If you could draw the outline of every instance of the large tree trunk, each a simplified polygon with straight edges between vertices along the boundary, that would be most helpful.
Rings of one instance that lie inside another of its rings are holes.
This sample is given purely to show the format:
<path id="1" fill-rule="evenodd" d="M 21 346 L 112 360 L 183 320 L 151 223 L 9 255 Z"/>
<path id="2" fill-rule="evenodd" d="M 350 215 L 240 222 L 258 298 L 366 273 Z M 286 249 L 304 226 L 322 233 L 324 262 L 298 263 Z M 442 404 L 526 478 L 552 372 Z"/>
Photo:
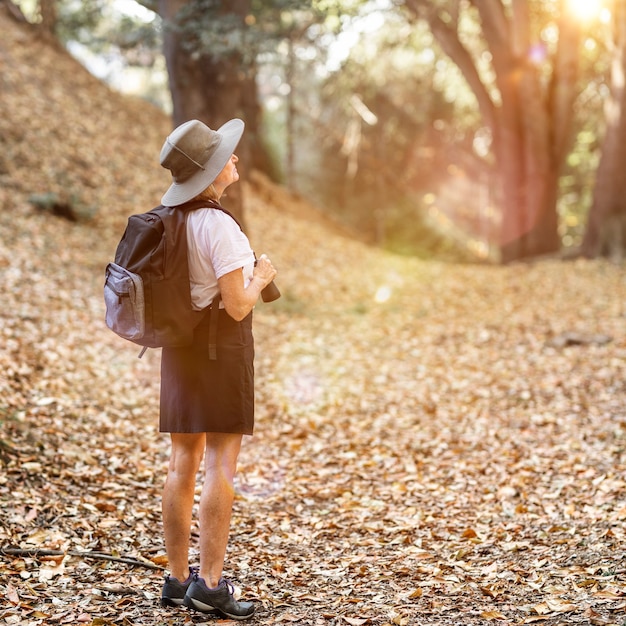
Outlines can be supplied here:
<path id="1" fill-rule="evenodd" d="M 426 0 L 406 0 L 408 8 L 427 20 L 432 32 L 444 51 L 459 68 L 476 97 L 483 122 L 492 132 L 494 165 L 493 172 L 502 219 L 499 246 L 503 262 L 557 252 L 560 248 L 557 207 L 559 176 L 569 148 L 573 103 L 576 93 L 580 31 L 575 22 L 567 19 L 564 7 L 559 26 L 559 46 L 553 60 L 551 78 L 547 83 L 529 54 L 539 37 L 531 31 L 530 7 L 527 0 L 512 0 L 510 4 L 499 0 L 471 0 L 479 15 L 482 34 L 491 54 L 499 101 L 494 100 L 491 87 L 485 84 L 473 57 L 461 42 L 455 20 L 443 17 L 436 5 Z M 457 4 L 457 10 L 462 12 L 462 4 Z"/>
<path id="2" fill-rule="evenodd" d="M 502 128 L 504 136 L 495 149 L 501 163 L 510 160 L 508 166 L 502 168 L 502 188 L 506 191 L 501 203 L 503 213 L 501 240 L 501 258 L 503 262 L 557 252 L 561 248 L 557 208 L 559 178 L 570 145 L 571 123 L 577 76 L 580 32 L 577 24 L 563 13 L 559 25 L 559 45 L 553 61 L 551 80 L 546 89 L 543 85 L 539 70 L 527 57 L 532 38 L 527 3 L 519 0 L 513 2 L 512 22 L 515 26 L 510 49 L 514 56 L 508 60 L 513 66 L 499 68 L 497 82 L 502 98 L 502 105 L 499 110 L 497 130 Z"/>
<path id="3" fill-rule="evenodd" d="M 241 55 L 233 54 L 225 58 L 216 59 L 207 51 L 190 50 L 186 45 L 188 41 L 181 32 L 180 10 L 190 5 L 190 0 L 159 0 L 158 11 L 164 22 L 164 54 L 168 71 L 173 107 L 173 121 L 174 127 L 191 119 L 198 119 L 215 129 L 234 117 L 242 118 L 246 124 L 246 130 L 236 152 L 240 158 L 238 168 L 244 181 L 253 164 L 253 157 L 262 153 L 261 144 L 259 140 L 260 108 L 257 97 L 255 68 L 253 64 L 244 65 Z M 243 222 L 243 198 L 241 185 L 236 185 L 228 189 L 228 196 L 225 204 Z M 242 29 L 249 7 L 249 0 L 230 0 L 222 3 L 222 12 L 234 14 L 241 18 Z"/>
<path id="4" fill-rule="evenodd" d="M 582 246 L 582 253 L 587 257 L 607 256 L 622 259 L 626 246 L 626 178 L 623 173 L 626 154 L 626 8 L 622 2 L 616 0 L 613 7 L 614 40 L 612 47 L 614 54 L 611 71 L 611 91 L 605 109 L 606 127 L 599 166 L 597 171 L 593 201 Z"/>

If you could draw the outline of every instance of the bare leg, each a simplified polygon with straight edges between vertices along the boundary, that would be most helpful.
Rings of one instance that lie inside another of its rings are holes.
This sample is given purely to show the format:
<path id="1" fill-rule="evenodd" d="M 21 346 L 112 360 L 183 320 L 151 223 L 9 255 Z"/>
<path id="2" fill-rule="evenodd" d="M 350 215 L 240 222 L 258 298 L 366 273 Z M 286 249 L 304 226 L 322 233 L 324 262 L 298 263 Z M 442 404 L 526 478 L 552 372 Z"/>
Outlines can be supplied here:
<path id="1" fill-rule="evenodd" d="M 182 582 L 189 576 L 189 565 L 188 560 L 192 513 L 196 481 L 196 477 L 205 447 L 205 433 L 191 434 L 171 433 L 172 448 L 167 477 L 163 491 L 162 506 L 165 545 L 169 563 L 170 574 Z"/>
<path id="2" fill-rule="evenodd" d="M 200 577 L 204 579 L 208 587 L 216 587 L 219 583 L 222 573 L 229 534 L 234 492 L 233 484 L 242 438 L 242 434 L 206 433 L 205 475 L 200 504 Z"/>

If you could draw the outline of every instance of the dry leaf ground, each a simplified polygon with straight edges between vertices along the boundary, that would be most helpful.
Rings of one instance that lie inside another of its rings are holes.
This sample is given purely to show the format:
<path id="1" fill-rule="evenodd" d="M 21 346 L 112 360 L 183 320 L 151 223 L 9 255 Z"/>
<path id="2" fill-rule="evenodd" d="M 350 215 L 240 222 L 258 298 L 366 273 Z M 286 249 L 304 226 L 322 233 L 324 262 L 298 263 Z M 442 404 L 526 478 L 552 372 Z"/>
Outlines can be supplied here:
<path id="1" fill-rule="evenodd" d="M 354 625 L 626 624 L 625 495 L 626 273 L 623 266 L 600 261 L 544 262 L 506 267 L 460 266 L 390 256 L 345 238 L 305 202 L 255 176 L 246 184 L 248 219 L 254 248 L 269 252 L 280 271 L 281 300 L 256 310 L 258 399 L 256 435 L 244 441 L 227 571 L 260 606 L 252 624 Z M 73 624 L 217 624 L 216 618 L 158 607 L 164 557 L 160 526 L 160 493 L 167 457 L 167 438 L 156 432 L 159 351 L 137 360 L 137 349 L 108 332 L 103 324 L 102 276 L 128 214 L 153 204 L 166 180 L 154 164 L 169 121 L 146 105 L 111 94 L 61 53 L 46 48 L 0 14 L 2 42 L 0 138 L 5 158 L 0 167 L 0 507 L 0 548 L 60 551 L 61 555 L 0 554 L 0 622 L 8 625 Z M 95 221 L 71 223 L 30 208 L 28 194 L 72 189 L 98 211 Z M 83 552 L 133 559 L 137 564 L 75 556 Z"/>

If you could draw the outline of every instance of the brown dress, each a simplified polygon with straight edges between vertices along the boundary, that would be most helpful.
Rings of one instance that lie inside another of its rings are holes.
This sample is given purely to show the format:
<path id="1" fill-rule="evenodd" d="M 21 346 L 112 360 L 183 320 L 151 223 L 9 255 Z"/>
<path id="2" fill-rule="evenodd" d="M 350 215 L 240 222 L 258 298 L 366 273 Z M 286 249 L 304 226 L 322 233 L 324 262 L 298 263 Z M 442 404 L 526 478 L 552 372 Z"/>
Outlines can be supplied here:
<path id="1" fill-rule="evenodd" d="M 221 308 L 217 330 L 217 360 L 209 359 L 209 335 L 211 316 L 209 309 L 195 331 L 193 344 L 187 347 L 173 348 L 163 348 L 161 364 L 160 432 L 183 433 L 214 432 L 252 434 L 254 426 L 254 343 L 252 331 L 252 312 L 240 322 L 235 321 Z"/>

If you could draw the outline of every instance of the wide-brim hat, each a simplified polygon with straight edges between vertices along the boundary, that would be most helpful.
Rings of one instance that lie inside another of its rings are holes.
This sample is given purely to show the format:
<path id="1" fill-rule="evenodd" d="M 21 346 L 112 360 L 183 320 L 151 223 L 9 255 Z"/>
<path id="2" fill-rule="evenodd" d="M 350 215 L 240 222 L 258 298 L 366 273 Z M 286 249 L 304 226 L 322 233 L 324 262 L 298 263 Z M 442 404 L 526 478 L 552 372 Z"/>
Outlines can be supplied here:
<path id="1" fill-rule="evenodd" d="M 161 199 L 161 203 L 166 206 L 177 206 L 192 199 L 208 187 L 223 169 L 232 155 L 243 134 L 244 122 L 239 119 L 232 119 L 215 131 L 199 120 L 190 120 L 177 127 L 166 139 L 161 150 L 160 164 L 171 171 L 173 182 Z"/>

